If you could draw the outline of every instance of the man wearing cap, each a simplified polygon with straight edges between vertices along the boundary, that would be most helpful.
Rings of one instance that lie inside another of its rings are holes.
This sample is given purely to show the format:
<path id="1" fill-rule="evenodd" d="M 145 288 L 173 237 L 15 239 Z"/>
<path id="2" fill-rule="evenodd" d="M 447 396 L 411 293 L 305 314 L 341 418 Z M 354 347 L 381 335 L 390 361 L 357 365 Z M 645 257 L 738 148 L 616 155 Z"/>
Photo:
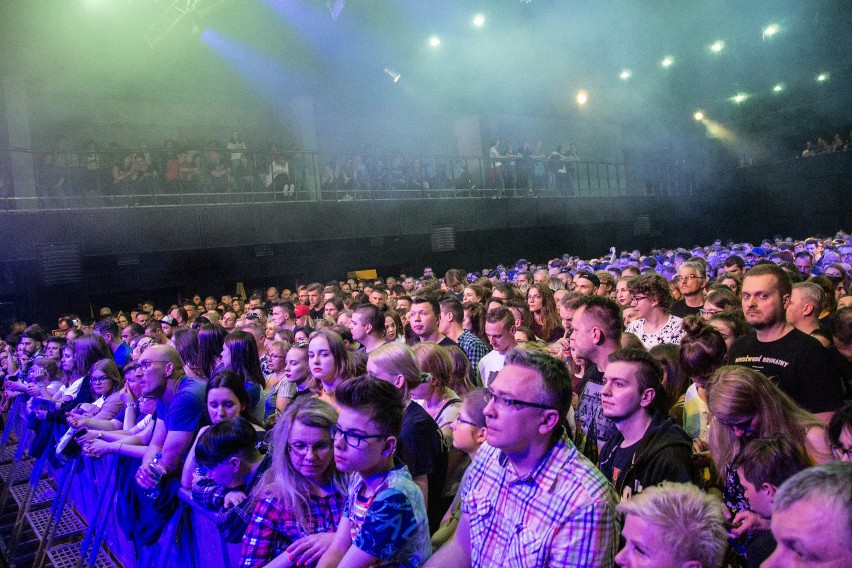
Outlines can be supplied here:
<path id="1" fill-rule="evenodd" d="M 574 285 L 574 290 L 584 295 L 594 295 L 600 286 L 601 282 L 597 275 L 587 270 L 584 270 L 577 273 L 573 279 Z"/>
<path id="2" fill-rule="evenodd" d="M 177 320 L 170 315 L 166 315 L 160 320 L 160 324 L 163 331 L 167 338 L 171 340 L 173 336 L 174 332 L 178 326 Z"/>

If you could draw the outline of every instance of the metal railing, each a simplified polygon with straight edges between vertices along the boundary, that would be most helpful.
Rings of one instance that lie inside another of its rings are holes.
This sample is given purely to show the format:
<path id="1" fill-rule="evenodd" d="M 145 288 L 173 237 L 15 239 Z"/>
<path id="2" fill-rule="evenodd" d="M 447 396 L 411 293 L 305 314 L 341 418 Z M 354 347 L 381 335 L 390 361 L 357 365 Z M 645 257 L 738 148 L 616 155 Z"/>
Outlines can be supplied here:
<path id="1" fill-rule="evenodd" d="M 177 206 L 241 203 L 326 202 L 396 199 L 571 197 L 611 197 L 629 194 L 624 164 L 582 161 L 554 161 L 544 158 L 503 157 L 498 159 L 470 156 L 335 155 L 303 151 L 281 152 L 237 151 L 213 149 L 173 152 L 137 151 L 102 151 L 82 152 L 33 150 L 13 148 L 3 150 L 0 162 L 0 209 L 70 209 L 100 207 Z"/>

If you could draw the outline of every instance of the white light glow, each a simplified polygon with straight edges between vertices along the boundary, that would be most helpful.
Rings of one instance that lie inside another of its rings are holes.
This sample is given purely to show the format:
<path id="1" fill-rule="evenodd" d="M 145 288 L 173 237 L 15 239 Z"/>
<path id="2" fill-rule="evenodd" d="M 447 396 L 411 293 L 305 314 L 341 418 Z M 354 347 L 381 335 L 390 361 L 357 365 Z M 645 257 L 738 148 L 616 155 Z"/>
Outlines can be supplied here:
<path id="1" fill-rule="evenodd" d="M 484 25 L 485 21 L 485 17 L 484 15 L 480 13 L 481 14 L 476 14 L 473 18 L 472 22 L 474 26 L 478 27 L 482 27 Z"/>
<path id="2" fill-rule="evenodd" d="M 429 45 L 433 47 L 437 47 L 442 44 L 441 43 L 441 39 L 437 36 L 431 36 L 429 39 Z"/>
<path id="3" fill-rule="evenodd" d="M 699 110 L 700 111 L 696 111 L 693 116 L 696 121 L 700 121 L 704 119 L 704 114 L 703 112 Z"/>
<path id="4" fill-rule="evenodd" d="M 674 63 L 674 58 L 670 56 L 666 56 L 661 62 L 661 65 L 666 68 L 671 67 Z"/>
<path id="5" fill-rule="evenodd" d="M 777 24 L 769 24 L 763 31 L 763 38 L 771 37 L 777 34 L 780 30 L 780 26 Z"/>
<path id="6" fill-rule="evenodd" d="M 715 53 L 720 53 L 724 50 L 725 45 L 724 41 L 720 40 L 718 40 L 709 46 L 709 49 Z"/>
<path id="7" fill-rule="evenodd" d="M 784 89 L 784 85 L 781 83 L 779 83 L 774 86 L 772 90 L 776 93 L 782 92 Z"/>
<path id="8" fill-rule="evenodd" d="M 742 103 L 748 99 L 749 95 L 746 93 L 741 92 L 730 98 L 731 101 L 738 104 Z"/>
<path id="9" fill-rule="evenodd" d="M 627 80 L 632 77 L 632 72 L 628 69 L 623 69 L 619 76 L 621 80 Z"/>
<path id="10" fill-rule="evenodd" d="M 576 96 L 576 100 L 579 105 L 584 105 L 587 103 L 588 99 L 588 93 L 584 90 L 582 90 L 578 92 Z"/>
<path id="11" fill-rule="evenodd" d="M 822 82 L 826 81 L 830 78 L 830 74 L 828 73 L 822 73 L 817 76 L 816 80 L 820 82 Z"/>

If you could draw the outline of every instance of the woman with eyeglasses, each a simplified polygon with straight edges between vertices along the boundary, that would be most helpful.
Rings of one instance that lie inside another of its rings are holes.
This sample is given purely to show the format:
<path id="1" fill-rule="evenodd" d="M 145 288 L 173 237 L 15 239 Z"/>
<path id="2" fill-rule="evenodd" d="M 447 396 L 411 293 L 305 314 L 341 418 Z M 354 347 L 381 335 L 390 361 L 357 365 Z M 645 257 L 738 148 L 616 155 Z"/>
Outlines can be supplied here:
<path id="1" fill-rule="evenodd" d="M 124 386 L 124 379 L 113 359 L 102 359 L 94 364 L 89 374 L 91 385 L 95 398 L 91 404 L 83 404 L 70 412 L 67 418 L 68 425 L 78 429 L 88 427 L 91 419 L 93 424 L 111 420 L 117 415 L 123 406 L 121 399 L 121 391 Z"/>
<path id="2" fill-rule="evenodd" d="M 268 420 L 283 412 L 290 403 L 297 387 L 286 379 L 286 365 L 287 355 L 292 346 L 288 342 L 274 341 L 267 350 L 267 359 L 271 372 L 265 378 L 268 390 L 265 400 L 265 419 Z"/>
<path id="3" fill-rule="evenodd" d="M 257 424 L 249 408 L 250 399 L 245 383 L 239 375 L 231 371 L 225 370 L 220 372 L 207 383 L 206 396 L 206 404 L 210 423 L 214 424 L 241 416 L 249 421 L 254 427 L 258 435 L 258 441 L 262 440 L 265 433 L 264 429 Z M 182 486 L 189 488 L 204 477 L 204 472 L 196 467 L 195 450 L 196 445 L 203 432 L 210 426 L 205 426 L 200 429 L 184 463 L 181 479 Z"/>
<path id="4" fill-rule="evenodd" d="M 337 471 L 334 461 L 333 442 L 330 431 L 337 421 L 337 411 L 329 404 L 316 398 L 303 398 L 291 403 L 279 418 L 271 434 L 271 444 L 276 450 L 272 455 L 270 467 L 262 476 L 249 498 L 253 504 L 249 525 L 244 535 L 239 567 L 244 568 L 287 566 L 313 566 L 330 545 L 341 517 L 346 499 L 346 477 Z"/>
<path id="5" fill-rule="evenodd" d="M 707 381 L 707 405 L 712 418 L 709 427 L 709 446 L 723 489 L 723 498 L 733 517 L 731 535 L 736 539 L 754 529 L 769 530 L 768 520 L 750 510 L 736 472 L 731 465 L 747 441 L 754 439 L 780 435 L 798 446 L 813 464 L 829 462 L 832 458 L 824 424 L 815 416 L 805 411 L 765 376 L 749 367 L 731 365 L 719 368 Z"/>
<path id="6" fill-rule="evenodd" d="M 483 389 L 474 389 L 463 395 L 461 406 L 452 424 L 453 436 L 452 443 L 454 448 L 465 453 L 469 459 L 468 463 L 472 463 L 478 450 L 486 440 L 487 430 L 484 414 L 486 403 Z M 440 528 L 432 535 L 432 544 L 435 550 L 448 541 L 453 535 L 461 515 L 461 498 L 464 492 L 465 477 L 463 475 L 455 493 L 455 496 L 441 522 Z"/>
<path id="7" fill-rule="evenodd" d="M 728 288 L 724 286 L 717 286 L 708 293 L 700 310 L 700 314 L 705 320 L 709 320 L 712 316 L 726 309 L 736 309 L 740 307 L 741 303 L 738 297 Z"/>
<path id="8" fill-rule="evenodd" d="M 632 297 L 630 305 L 636 309 L 638 318 L 627 327 L 627 331 L 637 336 L 647 350 L 661 343 L 670 343 L 679 344 L 684 334 L 682 325 L 683 320 L 669 312 L 673 299 L 669 286 L 663 277 L 657 274 L 643 274 L 629 281 L 628 288 Z"/>
<path id="9" fill-rule="evenodd" d="M 89 431 L 78 440 L 89 457 L 99 457 L 111 453 L 137 458 L 142 457 L 153 434 L 157 399 L 143 396 L 136 372 L 136 364 L 131 362 L 124 369 L 125 385 L 120 394 L 124 407 L 123 424 L 118 424 L 118 416 L 109 422 L 98 422 L 90 421 L 86 424 Z M 126 444 L 132 436 L 140 441 L 142 445 Z"/>

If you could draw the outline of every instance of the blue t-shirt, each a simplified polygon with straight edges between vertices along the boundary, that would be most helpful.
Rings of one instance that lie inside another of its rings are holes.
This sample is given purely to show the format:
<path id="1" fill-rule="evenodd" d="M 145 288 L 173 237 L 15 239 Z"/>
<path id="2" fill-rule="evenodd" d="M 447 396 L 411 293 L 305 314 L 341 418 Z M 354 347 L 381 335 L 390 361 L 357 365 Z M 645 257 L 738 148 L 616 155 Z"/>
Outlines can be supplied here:
<path id="1" fill-rule="evenodd" d="M 197 431 L 206 420 L 205 402 L 206 388 L 205 384 L 200 381 L 185 376 L 177 381 L 175 395 L 169 404 L 161 400 L 157 400 L 157 416 L 163 419 L 168 431 L 187 431 L 192 432 Z"/>
<path id="2" fill-rule="evenodd" d="M 352 542 L 355 547 L 381 560 L 376 566 L 382 568 L 397 567 L 416 568 L 424 564 L 431 553 L 430 534 L 422 491 L 413 481 L 405 465 L 399 465 L 390 470 L 372 498 L 363 498 L 363 491 L 366 484 L 358 473 L 351 475 L 347 500 L 343 515 L 350 520 Z"/>
<path id="3" fill-rule="evenodd" d="M 130 360 L 132 351 L 130 347 L 124 342 L 121 342 L 120 344 L 113 353 L 114 359 L 116 364 L 120 369 Z"/>

